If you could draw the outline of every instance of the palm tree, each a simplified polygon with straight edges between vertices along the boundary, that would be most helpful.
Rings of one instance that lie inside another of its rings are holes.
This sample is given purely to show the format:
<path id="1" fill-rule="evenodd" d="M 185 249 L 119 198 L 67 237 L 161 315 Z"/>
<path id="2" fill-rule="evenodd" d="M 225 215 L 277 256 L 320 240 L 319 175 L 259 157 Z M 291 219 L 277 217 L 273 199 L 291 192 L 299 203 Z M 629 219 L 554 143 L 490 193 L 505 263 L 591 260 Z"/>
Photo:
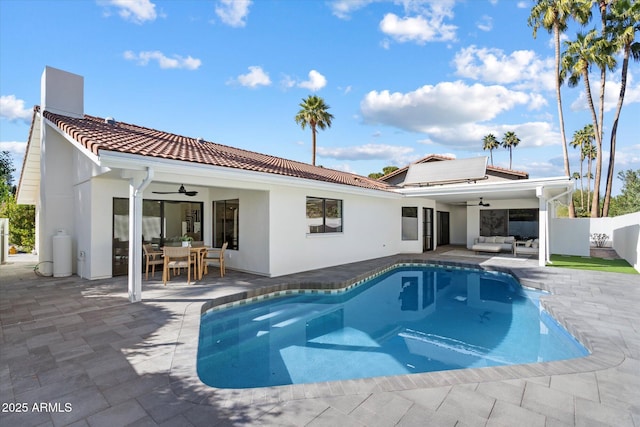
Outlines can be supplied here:
<path id="1" fill-rule="evenodd" d="M 585 158 L 586 151 L 583 149 L 586 147 L 591 147 L 594 139 L 595 138 L 592 124 L 588 124 L 582 129 L 574 132 L 573 140 L 569 144 L 574 148 L 580 148 L 580 172 L 578 175 L 580 179 L 581 195 L 581 209 L 584 210 L 584 197 L 583 174 L 583 166 Z"/>
<path id="2" fill-rule="evenodd" d="M 588 181 L 587 189 L 588 207 L 590 212 L 592 209 L 593 200 L 589 200 L 591 192 L 591 179 L 593 178 L 592 169 L 592 161 L 597 158 L 597 151 L 596 147 L 592 143 L 592 139 L 582 147 L 582 151 L 581 155 L 588 160 L 588 165 L 587 172 L 586 176 Z M 595 139 L 595 133 L 594 136 Z"/>
<path id="3" fill-rule="evenodd" d="M 559 123 L 564 161 L 564 170 L 566 176 L 571 176 L 564 121 L 561 92 L 561 87 L 562 81 L 560 75 L 560 34 L 565 32 L 567 28 L 567 22 L 572 16 L 580 23 L 586 23 L 590 16 L 591 4 L 591 0 L 539 0 L 532 9 L 528 21 L 528 25 L 533 27 L 533 37 L 536 38 L 538 28 L 542 27 L 546 29 L 549 33 L 553 33 L 555 48 L 555 66 L 556 76 L 555 81 Z M 572 200 L 569 204 L 569 215 L 571 218 L 575 217 L 575 211 Z"/>
<path id="4" fill-rule="evenodd" d="M 322 98 L 315 95 L 310 95 L 299 104 L 301 108 L 295 117 L 295 120 L 297 124 L 301 125 L 303 131 L 308 124 L 312 131 L 312 163 L 315 167 L 316 155 L 316 136 L 318 128 L 323 130 L 328 127 L 331 127 L 334 116 L 327 111 L 330 107 L 326 104 Z"/>
<path id="5" fill-rule="evenodd" d="M 623 50 L 623 58 L 621 76 L 621 86 L 615 115 L 611 131 L 608 169 L 602 215 L 604 217 L 608 216 L 611 197 L 614 169 L 614 164 L 616 145 L 616 138 L 618 122 L 624 99 L 626 88 L 628 67 L 630 57 L 636 61 L 640 61 L 640 42 L 635 42 L 635 33 L 640 31 L 640 1 L 631 2 L 628 0 L 619 0 L 611 6 L 611 15 L 612 23 L 608 29 L 614 45 L 614 50 Z"/>
<path id="6" fill-rule="evenodd" d="M 489 150 L 490 152 L 491 163 L 492 167 L 494 164 L 492 154 L 492 150 L 498 148 L 500 145 L 500 143 L 493 134 L 490 133 L 483 138 L 483 150 Z"/>
<path id="7" fill-rule="evenodd" d="M 563 56 L 561 78 L 569 74 L 568 83 L 571 88 L 577 86 L 582 78 L 585 88 L 585 94 L 591 113 L 595 132 L 597 153 L 593 197 L 591 208 L 591 217 L 599 217 L 599 191 L 602 161 L 602 129 L 594 107 L 589 78 L 589 71 L 592 64 L 611 69 L 615 64 L 614 58 L 603 53 L 606 49 L 606 43 L 597 33 L 595 29 L 586 34 L 578 33 L 575 41 L 565 42 L 567 48 Z"/>
<path id="8" fill-rule="evenodd" d="M 520 140 L 513 131 L 510 131 L 505 133 L 501 144 L 503 147 L 509 149 L 510 162 L 509 169 L 512 169 L 512 149 L 518 145 L 521 141 Z"/>

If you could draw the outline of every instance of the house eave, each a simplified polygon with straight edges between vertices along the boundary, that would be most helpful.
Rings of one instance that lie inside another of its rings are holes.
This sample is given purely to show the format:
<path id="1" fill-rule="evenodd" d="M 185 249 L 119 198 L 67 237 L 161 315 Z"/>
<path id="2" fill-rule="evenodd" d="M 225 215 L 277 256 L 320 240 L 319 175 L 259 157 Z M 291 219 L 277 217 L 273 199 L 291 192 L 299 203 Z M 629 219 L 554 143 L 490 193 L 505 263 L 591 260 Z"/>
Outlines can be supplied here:
<path id="1" fill-rule="evenodd" d="M 276 185 L 352 194 L 366 195 L 385 198 L 397 199 L 403 197 L 394 191 L 377 190 L 337 183 L 333 183 L 291 176 L 204 164 L 179 160 L 169 159 L 103 150 L 99 150 L 99 165 L 115 169 L 142 171 L 149 167 L 153 168 L 157 174 L 180 175 L 191 176 L 197 179 L 193 184 L 201 183 L 202 177 L 211 180 L 220 180 L 226 186 L 232 185 L 230 181 L 241 182 L 259 188 L 263 188 L 267 185 Z"/>

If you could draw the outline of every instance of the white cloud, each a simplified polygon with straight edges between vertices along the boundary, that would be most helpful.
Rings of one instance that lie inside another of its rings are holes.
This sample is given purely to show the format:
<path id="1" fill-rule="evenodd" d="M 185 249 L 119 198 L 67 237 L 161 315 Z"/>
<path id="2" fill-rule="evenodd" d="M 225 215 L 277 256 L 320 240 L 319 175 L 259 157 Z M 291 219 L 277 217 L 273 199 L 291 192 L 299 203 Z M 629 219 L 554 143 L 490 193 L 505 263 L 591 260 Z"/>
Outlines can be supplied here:
<path id="1" fill-rule="evenodd" d="M 483 15 L 479 21 L 477 23 L 477 28 L 483 31 L 487 32 L 492 30 L 493 26 L 493 21 L 491 17 L 486 15 Z"/>
<path id="2" fill-rule="evenodd" d="M 478 84 L 469 86 L 462 82 L 442 82 L 434 86 L 426 85 L 414 91 L 406 93 L 383 91 L 370 91 L 361 102 L 361 113 L 366 123 L 380 123 L 415 132 L 426 132 L 434 126 L 454 126 L 466 123 L 491 120 L 501 113 L 521 104 L 527 104 L 530 100 L 530 96 L 523 92 L 512 91 L 502 86 L 485 86 Z"/>
<path id="3" fill-rule="evenodd" d="M 500 139 L 506 131 L 515 131 L 522 141 L 520 147 L 538 147 L 558 144 L 560 139 L 559 134 L 554 130 L 550 121 L 535 121 L 516 124 L 492 124 L 493 120 L 499 115 L 521 105 L 529 106 L 546 102 L 541 96 L 510 90 L 502 86 L 484 86 L 480 84 L 468 85 L 459 81 L 440 83 L 434 86 L 427 85 L 407 93 L 392 93 L 388 91 L 373 91 L 367 94 L 361 102 L 361 114 L 365 123 L 384 125 L 411 132 L 417 132 L 427 135 L 418 142 L 428 145 L 442 145 L 450 149 L 462 149 L 476 151 L 481 148 L 482 138 L 489 133 L 493 133 Z"/>
<path id="4" fill-rule="evenodd" d="M 18 99 L 13 95 L 0 96 L 0 117 L 12 121 L 16 121 L 21 120 L 27 123 L 30 121 L 33 113 L 31 109 L 26 109 L 24 105 L 24 100 Z"/>
<path id="5" fill-rule="evenodd" d="M 430 41 L 446 41 L 455 40 L 455 31 L 458 27 L 451 25 L 447 25 L 442 22 L 443 16 L 435 16 L 427 17 L 420 15 L 412 17 L 399 17 L 392 13 L 387 13 L 379 24 L 381 31 L 396 41 L 403 43 L 412 41 L 422 45 Z"/>
<path id="6" fill-rule="evenodd" d="M 199 68 L 201 64 L 201 60 L 189 56 L 185 58 L 178 55 L 173 55 L 173 57 L 168 57 L 159 51 L 143 51 L 137 54 L 132 51 L 125 51 L 123 57 L 128 60 L 135 61 L 140 65 L 145 66 L 152 60 L 157 61 L 158 65 L 163 69 L 182 69 L 195 70 Z"/>
<path id="7" fill-rule="evenodd" d="M 349 19 L 352 12 L 365 7 L 379 0 L 334 0 L 329 4 L 333 14 L 341 19 Z"/>
<path id="8" fill-rule="evenodd" d="M 0 151 L 8 151 L 13 154 L 23 156 L 25 152 L 27 144 L 25 142 L 11 141 L 0 142 Z M 16 165 L 19 166 L 21 165 Z"/>
<path id="9" fill-rule="evenodd" d="M 154 4 L 148 0 L 100 0 L 99 4 L 116 7 L 118 10 L 118 14 L 124 19 L 138 24 L 142 24 L 146 21 L 152 21 L 157 18 L 157 14 L 155 10 L 155 4 Z"/>
<path id="10" fill-rule="evenodd" d="M 244 27 L 246 24 L 246 19 L 249 13 L 249 8 L 252 4 L 252 0 L 220 0 L 216 6 L 215 11 L 219 18 L 226 24 L 233 27 Z"/>
<path id="11" fill-rule="evenodd" d="M 298 87 L 305 88 L 315 92 L 321 89 L 326 86 L 327 82 L 326 78 L 316 70 L 311 70 L 308 74 L 309 79 L 307 81 L 303 81 L 297 84 Z"/>
<path id="12" fill-rule="evenodd" d="M 621 86 L 621 81 L 611 80 L 607 80 L 605 88 L 605 111 L 616 110 Z M 634 84 L 634 79 L 632 74 L 628 72 L 623 108 L 630 104 L 640 102 L 640 84 Z M 581 81 L 578 87 L 580 88 L 580 95 L 570 106 L 571 110 L 576 111 L 587 110 L 589 109 L 584 88 L 584 83 Z M 600 84 L 599 75 L 590 76 L 591 91 L 595 108 L 598 109 L 598 99 L 600 92 Z"/>
<path id="13" fill-rule="evenodd" d="M 271 81 L 269 75 L 259 66 L 251 66 L 247 68 L 250 70 L 247 74 L 239 75 L 237 78 L 237 82 L 241 85 L 246 87 L 255 88 L 259 86 L 267 86 L 271 85 Z"/>
<path id="14" fill-rule="evenodd" d="M 489 83 L 508 84 L 514 84 L 517 89 L 555 90 L 554 72 L 554 58 L 540 59 L 533 50 L 523 50 L 515 51 L 507 55 L 501 49 L 479 48 L 473 45 L 462 49 L 455 56 L 453 62 L 456 75 Z"/>
<path id="15" fill-rule="evenodd" d="M 340 160 L 364 160 L 385 159 L 389 159 L 395 156 L 402 156 L 413 152 L 413 148 L 409 147 L 402 147 L 393 145 L 379 144 L 364 144 L 366 145 L 347 147 L 337 147 L 333 148 L 321 147 L 318 148 L 318 154 L 324 157 Z"/>

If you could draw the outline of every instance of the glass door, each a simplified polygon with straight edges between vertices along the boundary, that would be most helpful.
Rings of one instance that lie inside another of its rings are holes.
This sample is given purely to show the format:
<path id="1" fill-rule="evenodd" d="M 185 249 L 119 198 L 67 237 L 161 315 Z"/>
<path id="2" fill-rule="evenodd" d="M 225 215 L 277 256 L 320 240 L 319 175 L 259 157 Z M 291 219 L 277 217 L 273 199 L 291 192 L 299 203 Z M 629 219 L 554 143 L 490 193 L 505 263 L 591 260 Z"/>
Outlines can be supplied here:
<path id="1" fill-rule="evenodd" d="M 151 200 L 143 200 L 142 239 L 144 244 L 152 244 L 156 250 L 166 245 L 180 246 L 182 237 L 187 234 L 195 241 L 202 241 L 202 219 L 203 202 L 186 202 Z M 128 274 L 129 227 L 129 198 L 113 198 L 113 208 L 112 275 L 115 276 Z"/>
<path id="2" fill-rule="evenodd" d="M 437 242 L 438 246 L 450 244 L 450 221 L 449 212 L 439 211 L 437 212 L 438 218 L 438 231 Z"/>
<path id="3" fill-rule="evenodd" d="M 433 208 L 423 208 L 423 252 L 430 251 L 434 250 L 433 233 Z"/>

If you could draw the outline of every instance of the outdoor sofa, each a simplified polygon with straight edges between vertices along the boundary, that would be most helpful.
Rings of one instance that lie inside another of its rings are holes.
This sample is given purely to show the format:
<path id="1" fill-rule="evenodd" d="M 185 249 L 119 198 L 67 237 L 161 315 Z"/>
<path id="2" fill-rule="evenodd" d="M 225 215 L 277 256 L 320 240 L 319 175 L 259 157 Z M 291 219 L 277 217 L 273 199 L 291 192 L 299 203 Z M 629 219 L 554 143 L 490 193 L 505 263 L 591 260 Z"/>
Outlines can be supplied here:
<path id="1" fill-rule="evenodd" d="M 515 236 L 480 236 L 474 239 L 474 243 L 471 249 L 476 252 L 492 252 L 496 253 L 503 252 L 513 252 L 515 241 Z"/>
<path id="2" fill-rule="evenodd" d="M 514 243 L 513 251 L 516 256 L 519 254 L 524 255 L 538 255 L 539 251 L 539 239 L 530 239 L 526 241 L 518 241 Z"/>

